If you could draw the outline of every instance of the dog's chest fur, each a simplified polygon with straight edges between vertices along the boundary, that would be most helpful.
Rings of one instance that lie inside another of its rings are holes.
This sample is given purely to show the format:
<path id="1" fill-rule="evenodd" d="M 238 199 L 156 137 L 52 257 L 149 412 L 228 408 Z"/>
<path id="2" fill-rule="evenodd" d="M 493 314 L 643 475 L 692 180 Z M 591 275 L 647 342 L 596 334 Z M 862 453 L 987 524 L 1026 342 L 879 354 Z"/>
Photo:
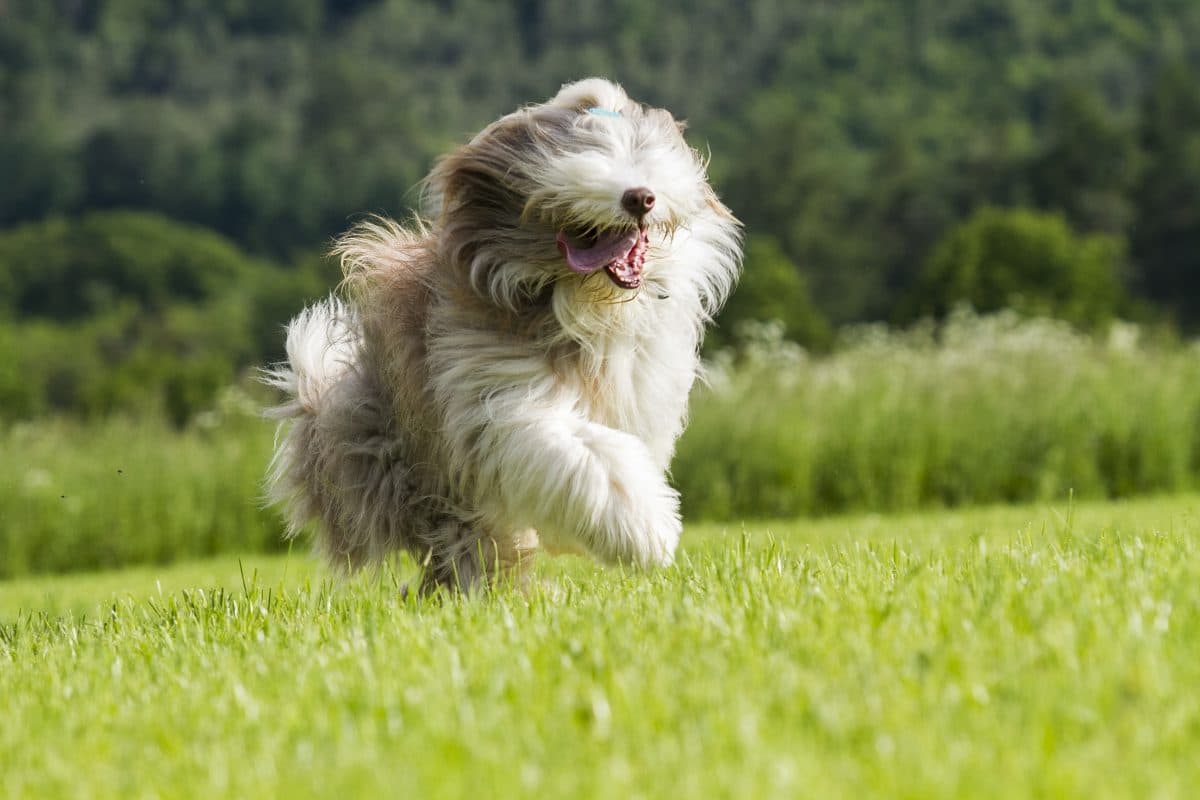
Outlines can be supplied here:
<path id="1" fill-rule="evenodd" d="M 688 394 L 695 376 L 697 360 L 694 342 L 682 332 L 660 325 L 652 317 L 645 320 L 644 334 L 621 333 L 595 344 L 593 351 L 576 354 L 558 374 L 578 397 L 584 416 L 596 423 L 628 433 L 642 440 L 651 451 L 660 468 L 666 468 L 673 453 L 675 440 L 682 430 Z"/>

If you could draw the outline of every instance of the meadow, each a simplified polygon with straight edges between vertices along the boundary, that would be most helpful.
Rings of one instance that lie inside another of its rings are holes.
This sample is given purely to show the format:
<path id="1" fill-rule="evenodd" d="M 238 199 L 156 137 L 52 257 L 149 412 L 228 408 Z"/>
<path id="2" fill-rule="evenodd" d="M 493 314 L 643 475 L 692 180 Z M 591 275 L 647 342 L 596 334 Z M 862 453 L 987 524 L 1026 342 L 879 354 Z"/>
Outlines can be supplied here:
<path id="1" fill-rule="evenodd" d="M 182 797 L 1193 797 L 1200 774 L 1200 340 L 1200 205 L 1200 3 L 1175 0 L 1105 3 L 686 2 L 565 4 L 356 0 L 0 2 L 0 797 Z M 340 281 L 329 241 L 366 212 L 407 219 L 431 165 L 490 121 L 587 74 L 608 76 L 688 123 L 687 140 L 703 154 L 714 190 L 746 226 L 744 276 L 708 336 L 708 369 L 670 470 L 685 516 L 685 543 L 673 567 L 639 574 L 572 558 L 539 560 L 530 582 L 470 598 L 412 598 L 400 590 L 418 571 L 407 556 L 353 579 L 335 580 L 260 500 L 275 431 L 260 412 L 274 401 L 254 369 L 282 356 L 281 324 Z"/>
<path id="2" fill-rule="evenodd" d="M 224 393 L 218 408 L 204 414 L 185 430 L 176 429 L 157 416 L 115 417 L 89 423 L 64 419 L 46 419 L 14 424 L 0 432 L 0 509 L 0 578 L 24 574 L 95 569 L 141 563 L 158 563 L 225 552 L 250 552 L 284 548 L 283 528 L 276 516 L 262 508 L 260 484 L 271 453 L 272 428 L 257 416 L 260 407 L 239 389 Z"/>
<path id="3" fill-rule="evenodd" d="M 214 407 L 179 428 L 156 416 L 13 423 L 0 435 L 0 691 L 0 797 L 400 796 L 759 797 L 1184 797 L 1200 777 L 1194 754 L 1200 740 L 1200 552 L 1200 358 L 1194 346 L 1118 325 L 1101 337 L 1006 313 L 987 317 L 959 314 L 939 328 L 851 330 L 831 355 L 816 358 L 784 340 L 775 325 L 747 326 L 738 348 L 716 353 L 673 467 L 689 523 L 676 565 L 650 574 L 604 569 L 575 558 L 541 560 L 529 584 L 470 599 L 405 597 L 399 589 L 417 573 L 407 558 L 341 583 L 281 535 L 280 522 L 258 499 L 274 432 L 258 412 L 271 399 L 249 383 L 223 391 Z"/>
<path id="4" fill-rule="evenodd" d="M 1200 585 L 1200 495 L 1135 501 L 1040 505 L 734 525 L 690 525 L 676 566 L 651 574 L 605 570 L 575 558 L 542 561 L 531 585 L 467 601 L 403 599 L 396 587 L 413 572 L 408 562 L 337 585 L 300 553 L 224 558 L 95 574 L 25 578 L 0 584 L 0 795 L 15 797 L 414 796 L 443 797 L 1185 797 L 1200 779 Z"/>
<path id="5" fill-rule="evenodd" d="M 1008 311 L 982 317 L 961 309 L 942 326 L 919 325 L 903 332 L 872 325 L 848 330 L 833 356 L 816 358 L 781 338 L 779 328 L 768 323 L 751 328 L 736 358 L 730 350 L 716 358 L 708 389 L 696 393 L 690 427 L 680 442 L 673 468 L 688 517 L 716 519 L 824 514 L 856 510 L 885 511 L 1078 497 L 1117 498 L 1194 488 L 1200 478 L 1200 348 L 1160 339 L 1134 325 L 1116 324 L 1099 336 L 1080 333 L 1062 321 L 1026 318 Z"/>
<path id="6" fill-rule="evenodd" d="M 1195 345 L 1154 339 L 1135 326 L 1118 325 L 1102 337 L 1083 335 L 1063 323 L 1005 313 L 983 317 L 960 313 L 938 329 L 919 327 L 899 332 L 867 327 L 850 331 L 833 354 L 816 358 L 781 338 L 778 326 L 747 326 L 740 347 L 716 353 L 707 386 L 695 390 L 690 426 L 680 442 L 672 470 L 688 521 L 789 518 L 861 511 L 890 512 L 991 503 L 1127 497 L 1200 488 L 1200 352 Z M 271 449 L 273 428 L 257 414 L 271 400 L 249 383 L 223 392 L 214 407 L 180 430 L 152 416 L 114 417 L 91 423 L 63 420 L 14 423 L 0 433 L 0 503 L 0 577 L 173 561 L 197 556 L 281 550 L 282 525 L 275 513 L 260 506 L 261 480 Z"/>

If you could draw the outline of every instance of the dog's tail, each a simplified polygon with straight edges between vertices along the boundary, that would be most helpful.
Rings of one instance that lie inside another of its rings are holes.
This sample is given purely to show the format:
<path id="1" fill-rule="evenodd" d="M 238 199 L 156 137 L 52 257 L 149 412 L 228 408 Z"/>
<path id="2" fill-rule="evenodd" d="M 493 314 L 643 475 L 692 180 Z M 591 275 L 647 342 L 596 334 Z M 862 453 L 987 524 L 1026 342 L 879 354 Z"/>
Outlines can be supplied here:
<path id="1" fill-rule="evenodd" d="M 264 382 L 283 392 L 287 400 L 266 412 L 269 418 L 283 420 L 319 415 L 322 402 L 332 387 L 354 368 L 357 353 L 361 345 L 357 322 L 345 304 L 334 296 L 305 310 L 289 323 L 286 334 L 287 361 L 264 372 Z"/>
<path id="2" fill-rule="evenodd" d="M 288 325 L 286 341 L 287 361 L 264 373 L 264 381 L 284 393 L 284 401 L 266 412 L 268 417 L 279 420 L 275 451 L 267 476 L 267 500 L 284 508 L 288 537 L 296 536 L 312 520 L 318 521 L 317 548 L 336 566 L 353 568 L 378 559 L 395 546 L 396 530 L 382 509 L 403 499 L 403 470 L 397 470 L 392 416 L 373 370 L 366 369 L 360 323 L 353 311 L 339 300 L 332 298 L 303 311 Z"/>

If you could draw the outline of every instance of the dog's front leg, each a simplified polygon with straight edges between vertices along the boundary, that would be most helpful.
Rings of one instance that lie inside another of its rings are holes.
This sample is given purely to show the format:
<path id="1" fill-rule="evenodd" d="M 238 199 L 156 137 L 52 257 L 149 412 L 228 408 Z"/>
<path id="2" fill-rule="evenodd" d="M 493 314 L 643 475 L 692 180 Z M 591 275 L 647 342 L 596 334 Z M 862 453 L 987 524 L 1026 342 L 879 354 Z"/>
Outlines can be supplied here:
<path id="1" fill-rule="evenodd" d="M 644 442 L 632 435 L 586 420 L 567 398 L 538 391 L 527 386 L 467 395 L 461 382 L 452 396 L 443 395 L 449 422 L 447 432 L 468 493 L 482 512 L 497 522 L 516 527 L 533 526 L 548 545 L 562 549 L 581 548 L 602 560 L 644 566 L 670 564 L 681 532 L 678 494 L 670 487 Z"/>
<path id="2" fill-rule="evenodd" d="M 668 564 L 673 558 L 681 530 L 677 493 L 669 486 L 644 443 L 637 438 L 559 410 L 532 420 L 520 415 L 496 420 L 486 437 L 496 443 L 485 458 L 481 473 L 500 487 L 506 513 L 518 518 L 525 513 L 544 539 L 560 539 L 564 545 L 576 544 L 602 560 L 645 566 Z"/>

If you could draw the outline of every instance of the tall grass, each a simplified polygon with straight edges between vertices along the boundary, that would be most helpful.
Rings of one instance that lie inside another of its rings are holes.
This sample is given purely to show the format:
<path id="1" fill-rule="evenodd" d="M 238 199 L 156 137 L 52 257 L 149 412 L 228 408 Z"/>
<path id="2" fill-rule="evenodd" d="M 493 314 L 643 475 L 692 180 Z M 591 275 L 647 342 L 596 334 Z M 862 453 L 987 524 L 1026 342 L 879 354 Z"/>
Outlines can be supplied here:
<path id="1" fill-rule="evenodd" d="M 233 551 L 277 549 L 283 545 L 278 518 L 260 507 L 260 483 L 270 451 L 272 433 L 243 394 L 232 390 L 224 396 L 217 410 L 204 414 L 189 430 L 177 431 L 160 419 L 115 418 L 92 424 L 61 420 L 19 424 L 0 433 L 0 577 L 35 572 L 93 569 L 138 562 L 164 562 L 184 557 Z"/>
<path id="2" fill-rule="evenodd" d="M 814 360 L 781 340 L 772 326 L 760 326 L 739 351 L 717 357 L 710 387 L 696 391 L 690 427 L 681 441 L 672 471 L 689 519 L 760 518 L 1060 498 L 1072 492 L 1078 497 L 1118 497 L 1188 489 L 1200 483 L 1200 347 L 1142 343 L 1135 327 L 1116 327 L 1105 340 L 1086 337 L 1059 323 L 1003 315 L 981 318 L 960 313 L 938 332 L 925 328 L 898 334 L 875 328 L 857 330 L 830 356 Z M 257 417 L 257 402 L 232 389 L 212 411 L 181 432 L 158 420 L 113 419 L 89 425 L 55 420 L 19 425 L 0 432 L 0 575 L 96 568 L 209 554 L 282 548 L 278 515 L 260 505 L 261 479 L 271 451 L 272 427 Z"/>
<path id="3" fill-rule="evenodd" d="M 772 325 L 757 327 L 737 356 L 722 354 L 714 365 L 710 385 L 694 397 L 692 421 L 679 447 L 673 473 L 689 517 L 725 518 L 827 513 L 853 509 L 891 510 L 930 506 L 1016 501 L 1066 496 L 1115 497 L 1195 487 L 1200 466 L 1200 347 L 1141 343 L 1138 328 L 1119 324 L 1104 339 L 1089 338 L 1054 320 L 1023 320 L 1009 313 L 982 317 L 963 312 L 939 329 L 919 328 L 902 334 L 869 327 L 852 332 L 833 356 L 815 360 L 780 339 Z"/>

